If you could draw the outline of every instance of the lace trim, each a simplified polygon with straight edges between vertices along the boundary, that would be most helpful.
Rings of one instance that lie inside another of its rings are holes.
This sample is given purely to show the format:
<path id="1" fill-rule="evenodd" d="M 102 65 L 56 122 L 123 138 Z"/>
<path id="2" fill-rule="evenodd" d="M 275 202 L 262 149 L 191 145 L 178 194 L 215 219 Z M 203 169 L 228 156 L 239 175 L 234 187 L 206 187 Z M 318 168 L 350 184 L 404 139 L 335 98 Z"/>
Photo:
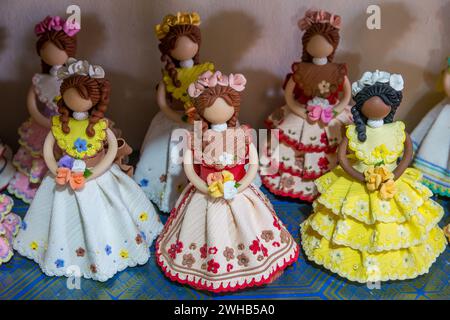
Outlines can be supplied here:
<path id="1" fill-rule="evenodd" d="M 385 159 L 374 156 L 372 153 L 373 150 L 366 150 L 365 146 L 367 142 L 363 143 L 358 140 L 358 138 L 355 125 L 349 125 L 346 131 L 346 135 L 349 141 L 348 148 L 353 151 L 357 159 L 363 161 L 367 165 L 373 165 L 380 162 L 384 160 L 385 163 L 393 163 L 402 154 L 404 146 L 404 142 L 406 138 L 405 130 L 405 126 L 403 122 L 399 121 L 389 124 L 385 124 L 384 126 L 394 126 L 394 133 L 391 137 L 394 141 L 393 150 L 389 150 L 393 154 L 387 155 Z M 366 130 L 374 130 L 369 127 L 366 127 Z M 383 130 L 382 128 L 377 130 Z"/>
<path id="2" fill-rule="evenodd" d="M 351 281 L 362 283 L 366 283 L 371 280 L 367 278 L 356 277 L 352 276 L 347 272 L 326 261 L 321 261 L 315 256 L 313 252 L 315 248 L 306 244 L 309 236 L 305 234 L 309 225 L 307 220 L 300 225 L 300 230 L 301 238 L 303 245 L 303 249 L 306 255 L 309 260 L 314 262 L 337 274 L 343 278 L 349 279 Z M 431 266 L 435 263 L 437 258 L 446 248 L 446 239 L 441 245 L 435 252 L 434 257 L 428 261 L 428 263 L 418 270 L 414 270 L 414 271 L 407 274 L 393 274 L 393 273 L 383 276 L 378 280 L 382 281 L 401 280 L 412 279 L 424 274 L 428 273 Z"/>
<path id="3" fill-rule="evenodd" d="M 397 245 L 376 245 L 378 246 L 368 245 L 364 246 L 355 242 L 357 241 L 353 239 L 340 240 L 336 239 L 337 235 L 336 231 L 337 229 L 338 222 L 335 221 L 332 230 L 334 230 L 331 237 L 311 216 L 309 223 L 310 227 L 314 230 L 324 238 L 330 242 L 335 244 L 351 248 L 362 252 L 375 253 L 385 251 L 390 251 L 409 248 L 421 244 L 427 240 L 430 232 L 438 223 L 442 218 L 444 214 L 443 208 L 441 209 L 437 216 L 425 227 L 420 238 L 414 240 L 410 240 L 404 243 Z M 372 235 L 375 231 L 371 231 Z"/>
<path id="4" fill-rule="evenodd" d="M 72 119 L 69 120 L 69 126 L 71 130 L 70 134 L 65 134 L 62 130 L 61 122 L 59 116 L 54 116 L 52 119 L 52 132 L 59 147 L 69 155 L 75 158 L 81 159 L 94 156 L 103 149 L 103 144 L 106 139 L 106 130 L 108 126 L 107 120 L 103 119 L 96 124 L 94 126 L 95 135 L 92 137 L 88 137 L 85 132 L 89 122 L 88 120 L 79 121 Z M 86 146 L 84 151 L 77 151 L 74 145 L 78 138 L 85 142 Z"/>
<path id="5" fill-rule="evenodd" d="M 129 267 L 134 267 L 138 265 L 143 265 L 147 263 L 150 257 L 150 250 L 146 250 L 145 253 L 135 258 L 131 257 L 126 260 L 118 264 L 115 269 L 110 269 L 111 271 L 103 273 L 94 273 L 90 271 L 84 270 L 81 273 L 83 278 L 89 279 L 98 280 L 96 281 L 104 282 L 113 277 L 116 273 L 120 272 Z M 44 273 L 48 276 L 64 276 L 68 277 L 71 276 L 67 274 L 66 267 L 56 269 L 52 268 L 47 268 L 42 260 L 38 255 L 37 251 L 30 251 L 21 245 L 17 245 L 16 240 L 13 245 L 14 249 L 22 255 L 36 262 L 40 267 L 43 273 Z M 154 240 L 158 235 L 163 227 L 161 223 L 157 224 L 158 228 L 154 231 L 150 231 L 151 237 L 147 238 L 147 247 L 150 247 Z"/>
<path id="6" fill-rule="evenodd" d="M 277 185 L 271 183 L 268 179 L 269 176 L 261 176 L 261 180 L 265 187 L 272 193 L 279 196 L 288 197 L 296 199 L 298 199 L 309 202 L 313 202 L 318 195 L 319 194 L 313 195 L 305 195 L 302 191 L 298 192 L 286 192 L 279 189 L 278 189 Z"/>

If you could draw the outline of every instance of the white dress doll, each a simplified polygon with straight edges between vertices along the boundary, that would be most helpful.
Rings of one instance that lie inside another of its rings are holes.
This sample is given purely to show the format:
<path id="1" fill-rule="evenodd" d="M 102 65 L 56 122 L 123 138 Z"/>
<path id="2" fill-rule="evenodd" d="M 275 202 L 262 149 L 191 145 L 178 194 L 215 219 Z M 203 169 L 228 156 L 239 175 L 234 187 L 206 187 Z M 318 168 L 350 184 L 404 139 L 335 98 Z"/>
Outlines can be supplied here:
<path id="1" fill-rule="evenodd" d="M 200 18 L 197 13 L 178 13 L 174 15 L 169 15 L 164 18 L 161 24 L 156 25 L 156 35 L 160 42 L 159 47 L 162 55 L 161 59 L 165 64 L 162 80 L 158 86 L 157 93 L 157 103 L 160 110 L 153 119 L 142 144 L 140 161 L 137 165 L 134 178 L 144 191 L 148 198 L 157 205 L 162 212 L 170 212 L 179 196 L 188 182 L 180 162 L 172 161 L 177 153 L 177 141 L 171 141 L 173 131 L 182 128 L 192 128 L 192 107 L 191 100 L 187 93 L 187 87 L 206 71 L 215 69 L 213 64 L 208 62 L 204 63 L 199 63 L 199 48 L 201 43 Z"/>
<path id="2" fill-rule="evenodd" d="M 442 196 L 450 197 L 450 56 L 447 67 L 443 74 L 443 85 L 446 97 L 428 113 L 414 130 L 411 135 L 415 152 L 415 156 L 412 165 L 423 173 L 423 181 L 433 192 Z"/>
<path id="3" fill-rule="evenodd" d="M 191 286 L 198 289 L 219 292 L 232 291 L 270 283 L 298 258 L 299 247 L 277 216 L 269 200 L 252 182 L 257 175 L 258 167 L 258 154 L 244 125 L 236 127 L 240 101 L 240 93 L 244 88 L 246 81 L 241 74 L 226 76 L 217 71 L 214 75 L 204 75 L 189 88 L 189 93 L 194 99 L 194 103 L 200 122 L 196 123 L 191 144 L 194 150 L 188 148 L 184 158 L 185 172 L 191 183 L 186 187 L 176 204 L 163 231 L 157 241 L 157 261 L 167 277 L 174 281 Z"/>
<path id="4" fill-rule="evenodd" d="M 61 98 L 58 103 L 60 115 L 52 117 L 52 128 L 45 141 L 44 148 L 44 158 L 51 173 L 45 177 L 25 217 L 23 226 L 14 242 L 14 248 L 21 254 L 37 262 L 44 273 L 50 276 L 70 276 L 75 267 L 82 277 L 103 281 L 110 279 L 114 274 L 128 267 L 145 264 L 150 256 L 149 246 L 163 227 L 151 203 L 136 183 L 113 162 L 116 157 L 118 146 L 115 135 L 108 127 L 107 120 L 103 118 L 109 101 L 110 85 L 108 80 L 104 79 L 104 70 L 99 66 L 91 65 L 86 61 L 78 61 L 69 59 L 66 65 L 59 70 L 58 75 L 64 80 L 61 86 Z M 63 155 L 57 163 L 54 154 L 55 142 Z"/>

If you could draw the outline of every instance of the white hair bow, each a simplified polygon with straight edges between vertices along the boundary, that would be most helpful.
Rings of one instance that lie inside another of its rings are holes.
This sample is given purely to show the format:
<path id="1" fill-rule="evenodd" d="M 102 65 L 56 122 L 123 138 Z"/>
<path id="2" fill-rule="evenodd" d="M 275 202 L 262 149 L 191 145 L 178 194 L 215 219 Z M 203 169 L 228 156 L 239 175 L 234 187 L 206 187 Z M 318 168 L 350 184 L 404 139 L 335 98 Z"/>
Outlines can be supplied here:
<path id="1" fill-rule="evenodd" d="M 65 79 L 73 75 L 77 75 L 88 76 L 92 78 L 96 78 L 100 79 L 105 77 L 105 73 L 103 68 L 98 65 L 91 65 L 88 61 L 84 60 L 77 60 L 73 58 L 69 58 L 64 66 L 58 69 L 57 74 L 58 79 Z"/>
<path id="2" fill-rule="evenodd" d="M 387 72 L 383 71 L 376 70 L 375 72 L 365 72 L 361 78 L 361 79 L 357 81 L 352 84 L 352 96 L 356 96 L 364 87 L 373 85 L 378 82 L 385 83 L 389 84 L 394 90 L 399 91 L 403 90 L 404 86 L 404 80 L 400 74 L 391 74 Z"/>

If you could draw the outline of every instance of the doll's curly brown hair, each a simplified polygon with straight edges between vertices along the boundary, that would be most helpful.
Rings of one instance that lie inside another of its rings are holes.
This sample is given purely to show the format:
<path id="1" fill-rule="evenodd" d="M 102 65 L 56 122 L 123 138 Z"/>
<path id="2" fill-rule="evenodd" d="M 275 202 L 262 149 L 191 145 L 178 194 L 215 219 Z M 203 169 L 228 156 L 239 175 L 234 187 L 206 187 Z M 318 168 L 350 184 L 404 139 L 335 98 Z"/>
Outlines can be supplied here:
<path id="1" fill-rule="evenodd" d="M 162 55 L 160 60 L 165 63 L 165 69 L 168 73 L 171 78 L 173 83 L 176 87 L 180 87 L 181 83 L 177 76 L 177 72 L 176 68 L 180 65 L 178 61 L 171 57 L 170 52 L 172 50 L 175 48 L 176 42 L 180 37 L 185 36 L 200 46 L 201 44 L 201 32 L 199 27 L 192 25 L 178 25 L 171 27 L 169 31 L 165 37 L 161 41 L 159 45 L 159 49 Z M 193 58 L 195 64 L 199 64 L 199 51 Z"/>
<path id="2" fill-rule="evenodd" d="M 228 127 L 236 127 L 237 122 L 240 108 L 241 100 L 240 93 L 228 86 L 223 86 L 217 85 L 214 87 L 206 88 L 202 93 L 202 94 L 193 100 L 194 106 L 196 110 L 195 121 L 202 121 L 203 131 L 206 131 L 209 127 L 210 123 L 205 119 L 203 118 L 204 110 L 213 105 L 217 98 L 221 98 L 229 105 L 233 107 L 235 111 L 232 117 L 227 123 Z"/>
<path id="3" fill-rule="evenodd" d="M 308 44 L 312 37 L 316 35 L 320 35 L 324 37 L 333 47 L 333 51 L 327 58 L 328 62 L 332 62 L 337 48 L 339 44 L 340 38 L 339 30 L 328 23 L 314 23 L 306 30 L 302 38 L 303 51 L 302 56 L 302 62 L 312 62 L 313 58 L 306 50 Z"/>
<path id="4" fill-rule="evenodd" d="M 89 112 L 90 113 L 89 120 L 89 124 L 86 130 L 86 134 L 90 137 L 95 136 L 94 125 L 99 122 L 99 120 L 103 119 L 109 103 L 110 89 L 110 82 L 105 79 L 96 79 L 85 76 L 77 75 L 65 79 L 62 84 L 60 90 L 62 98 L 67 90 L 71 88 L 76 89 L 79 95 L 84 99 L 90 99 L 94 105 Z M 71 131 L 68 125 L 72 112 L 69 107 L 65 104 L 64 99 L 60 99 L 58 103 L 58 110 L 60 114 L 60 118 L 63 132 L 67 134 Z"/>
<path id="5" fill-rule="evenodd" d="M 46 43 L 49 42 L 53 43 L 58 49 L 63 50 L 67 53 L 68 57 L 74 57 L 76 53 L 77 43 L 76 36 L 71 36 L 67 35 L 64 31 L 57 31 L 51 30 L 53 31 L 48 31 L 42 34 L 38 39 L 36 45 L 36 50 L 38 55 L 40 55 L 40 52 Z M 42 73 L 48 74 L 52 66 L 49 65 L 42 60 L 41 61 Z"/>

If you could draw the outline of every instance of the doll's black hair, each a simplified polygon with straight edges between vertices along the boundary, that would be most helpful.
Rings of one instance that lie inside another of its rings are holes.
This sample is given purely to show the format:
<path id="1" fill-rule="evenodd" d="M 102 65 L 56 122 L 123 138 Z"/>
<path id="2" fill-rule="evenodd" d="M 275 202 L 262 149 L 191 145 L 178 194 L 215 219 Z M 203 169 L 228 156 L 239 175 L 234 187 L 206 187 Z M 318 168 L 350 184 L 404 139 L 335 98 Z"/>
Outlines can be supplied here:
<path id="1" fill-rule="evenodd" d="M 377 96 L 383 100 L 383 102 L 391 107 L 390 113 L 383 119 L 384 123 L 392 123 L 397 109 L 401 102 L 403 97 L 402 91 L 397 91 L 388 84 L 378 82 L 373 85 L 367 86 L 362 89 L 354 98 L 355 104 L 351 110 L 353 116 L 353 120 L 355 124 L 358 137 L 359 141 L 363 142 L 367 139 L 366 132 L 366 124 L 368 119 L 363 114 L 361 111 L 363 104 L 369 99 L 375 96 Z"/>

